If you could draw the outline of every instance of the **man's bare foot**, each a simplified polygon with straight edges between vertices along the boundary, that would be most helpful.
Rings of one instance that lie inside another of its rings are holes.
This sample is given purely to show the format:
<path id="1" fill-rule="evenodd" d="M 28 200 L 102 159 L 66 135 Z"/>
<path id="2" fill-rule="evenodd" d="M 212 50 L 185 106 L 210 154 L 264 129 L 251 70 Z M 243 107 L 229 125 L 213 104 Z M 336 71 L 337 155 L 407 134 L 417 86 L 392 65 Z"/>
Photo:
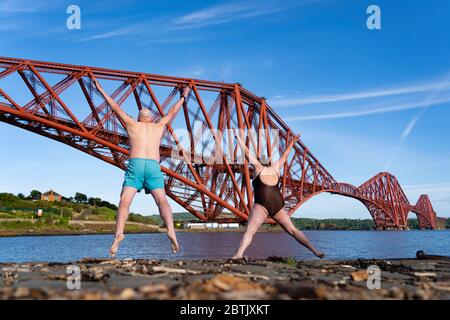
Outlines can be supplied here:
<path id="1" fill-rule="evenodd" d="M 118 248 L 120 244 L 120 242 L 124 239 L 124 235 L 123 234 L 121 235 L 116 235 L 114 239 L 113 243 L 109 251 L 110 256 L 113 257 L 115 256 L 118 250 Z"/>
<path id="2" fill-rule="evenodd" d="M 323 253 L 317 253 L 315 254 L 316 256 L 317 257 L 321 259 L 325 257 L 325 254 Z"/>
<path id="3" fill-rule="evenodd" d="M 167 235 L 170 241 L 171 241 L 171 245 L 173 253 L 177 253 L 179 250 L 179 245 L 176 238 L 175 232 L 174 231 L 172 232 L 168 232 Z"/>

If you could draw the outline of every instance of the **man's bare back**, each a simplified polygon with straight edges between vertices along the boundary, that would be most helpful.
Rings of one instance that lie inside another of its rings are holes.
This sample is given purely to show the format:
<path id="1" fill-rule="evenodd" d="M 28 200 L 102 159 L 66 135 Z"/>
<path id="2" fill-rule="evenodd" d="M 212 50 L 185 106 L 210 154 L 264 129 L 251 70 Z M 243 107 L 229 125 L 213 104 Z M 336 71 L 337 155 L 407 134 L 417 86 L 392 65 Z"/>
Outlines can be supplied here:
<path id="1" fill-rule="evenodd" d="M 129 158 L 138 158 L 153 159 L 159 161 L 160 157 L 160 151 L 159 149 L 162 137 L 165 127 L 173 118 L 177 114 L 190 91 L 190 87 L 186 87 L 183 92 L 182 96 L 158 122 L 153 122 L 150 110 L 144 108 L 139 111 L 139 116 L 137 121 L 127 114 L 120 107 L 109 95 L 107 95 L 96 79 L 93 79 L 95 85 L 100 92 L 111 107 L 114 112 L 123 122 L 129 138 L 130 151 Z"/>
<path id="2" fill-rule="evenodd" d="M 162 136 L 164 130 L 164 126 L 162 126 L 157 123 L 150 123 L 134 121 L 127 125 L 127 131 L 129 140 L 130 150 L 129 158 L 138 158 L 153 159 L 159 161 L 160 159 L 160 151 L 159 149 Z"/>

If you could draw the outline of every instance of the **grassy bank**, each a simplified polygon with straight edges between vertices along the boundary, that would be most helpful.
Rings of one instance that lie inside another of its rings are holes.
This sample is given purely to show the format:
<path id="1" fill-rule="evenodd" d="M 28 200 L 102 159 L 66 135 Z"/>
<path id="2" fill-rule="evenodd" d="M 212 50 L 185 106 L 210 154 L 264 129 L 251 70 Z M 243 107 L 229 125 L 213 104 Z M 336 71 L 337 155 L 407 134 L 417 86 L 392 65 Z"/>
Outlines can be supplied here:
<path id="1" fill-rule="evenodd" d="M 116 207 L 108 203 L 104 206 L 97 206 L 86 203 L 79 203 L 72 201 L 55 201 L 53 202 L 21 198 L 12 194 L 6 193 L 0 193 L 0 236 L 33 235 L 51 235 L 74 234 L 108 234 L 114 232 L 116 212 Z M 152 218 L 143 216 L 135 213 L 131 213 L 125 229 L 127 233 L 160 232 L 159 223 Z M 38 218 L 38 210 L 42 210 L 42 216 Z"/>
<path id="2" fill-rule="evenodd" d="M 44 221 L 38 221 L 34 222 L 28 221 L 0 221 L 0 237 L 5 236 L 53 235 L 70 235 L 93 234 L 113 234 L 115 225 L 114 223 L 110 223 L 102 222 L 93 224 L 88 221 L 82 221 L 81 223 L 73 224 L 65 224 L 55 223 L 49 224 Z M 161 230 L 158 226 L 141 224 L 127 224 L 125 228 L 125 233 L 142 233 L 161 232 Z"/>

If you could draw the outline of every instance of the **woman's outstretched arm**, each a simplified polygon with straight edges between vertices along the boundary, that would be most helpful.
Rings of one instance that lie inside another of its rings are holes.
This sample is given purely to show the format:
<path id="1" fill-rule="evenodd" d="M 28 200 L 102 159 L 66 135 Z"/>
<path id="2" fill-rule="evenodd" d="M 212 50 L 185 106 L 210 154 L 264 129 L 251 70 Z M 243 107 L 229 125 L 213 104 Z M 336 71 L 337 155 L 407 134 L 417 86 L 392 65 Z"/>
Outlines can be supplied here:
<path id="1" fill-rule="evenodd" d="M 252 163 L 255 167 L 256 172 L 259 172 L 263 167 L 263 166 L 255 156 L 251 153 L 249 149 L 246 145 L 245 143 L 239 135 L 239 134 L 236 129 L 235 134 L 237 140 L 240 145 L 244 150 L 245 157 L 247 158 L 251 165 Z"/>
<path id="2" fill-rule="evenodd" d="M 273 168 L 279 173 L 281 169 L 282 165 L 283 167 L 285 163 L 286 162 L 290 152 L 294 145 L 299 139 L 299 135 L 297 135 L 293 137 L 293 138 L 286 147 L 286 148 L 281 157 L 276 161 L 272 163 L 272 168 Z"/>

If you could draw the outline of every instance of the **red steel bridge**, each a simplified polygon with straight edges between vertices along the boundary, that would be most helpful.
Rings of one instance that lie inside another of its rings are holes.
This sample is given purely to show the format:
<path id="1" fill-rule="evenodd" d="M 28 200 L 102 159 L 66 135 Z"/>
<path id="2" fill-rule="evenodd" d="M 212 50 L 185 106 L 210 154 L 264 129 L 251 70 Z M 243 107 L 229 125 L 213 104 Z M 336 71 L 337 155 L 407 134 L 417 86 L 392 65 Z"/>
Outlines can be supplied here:
<path id="1" fill-rule="evenodd" d="M 288 126 L 262 98 L 245 89 L 239 84 L 226 83 L 83 66 L 0 57 L 0 121 L 10 124 L 66 144 L 115 166 L 125 169 L 129 151 L 127 136 L 124 125 L 111 110 L 93 84 L 92 79 L 96 78 L 124 110 L 129 114 L 135 116 L 140 108 L 146 107 L 153 111 L 155 121 L 162 116 L 180 95 L 184 87 L 191 86 L 191 93 L 177 116 L 167 128 L 161 146 L 161 168 L 165 174 L 167 195 L 195 216 L 204 221 L 218 221 L 222 212 L 230 212 L 239 220 L 246 220 L 252 205 L 251 168 L 246 160 L 242 160 L 242 151 L 231 137 L 220 133 L 235 128 L 266 133 L 247 137 L 247 144 L 262 157 L 270 157 L 273 152 L 281 153 L 294 134 Z M 416 214 L 421 228 L 436 229 L 436 214 L 427 195 L 421 195 L 415 205 L 410 203 L 395 176 L 386 172 L 379 173 L 358 187 L 337 181 L 300 140 L 295 144 L 285 165 L 281 169 L 282 177 L 281 190 L 284 196 L 287 211 L 291 215 L 305 202 L 317 194 L 326 192 L 354 198 L 363 203 L 369 211 L 378 229 L 407 229 L 407 214 L 411 211 Z M 182 144 L 177 133 L 183 127 L 189 135 L 189 152 L 175 152 L 179 157 L 172 156 L 177 146 Z M 198 144 L 198 136 L 208 128 L 212 136 L 205 142 Z M 201 153 L 200 161 L 190 161 L 197 153 Z M 277 131 L 279 140 L 275 143 L 272 131 Z M 212 162 L 208 159 L 219 159 L 224 161 Z"/>

